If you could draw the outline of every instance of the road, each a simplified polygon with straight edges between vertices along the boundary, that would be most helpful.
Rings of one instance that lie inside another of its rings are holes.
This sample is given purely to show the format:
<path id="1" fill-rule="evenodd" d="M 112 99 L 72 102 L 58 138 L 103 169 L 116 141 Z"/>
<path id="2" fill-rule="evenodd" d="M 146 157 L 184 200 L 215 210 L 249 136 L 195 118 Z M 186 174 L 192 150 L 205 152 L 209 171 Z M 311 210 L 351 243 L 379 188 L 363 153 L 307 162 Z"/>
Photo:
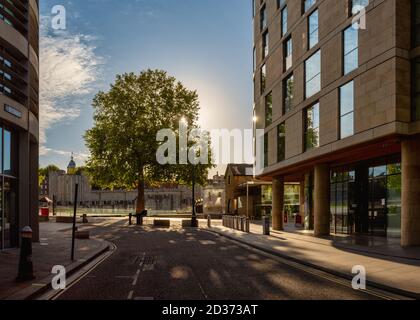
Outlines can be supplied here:
<path id="1" fill-rule="evenodd" d="M 327 300 L 331 299 L 356 300 L 379 299 L 377 297 L 364 292 L 354 290 L 350 287 L 290 265 L 278 259 L 246 248 L 236 243 L 203 230 L 174 228 L 168 229 L 160 229 L 148 227 L 127 226 L 125 221 L 112 221 L 93 228 L 92 232 L 98 236 L 113 242 L 117 248 L 111 256 L 59 296 L 57 300 L 125 300 L 129 299 L 138 300 L 256 300 L 315 299 Z"/>

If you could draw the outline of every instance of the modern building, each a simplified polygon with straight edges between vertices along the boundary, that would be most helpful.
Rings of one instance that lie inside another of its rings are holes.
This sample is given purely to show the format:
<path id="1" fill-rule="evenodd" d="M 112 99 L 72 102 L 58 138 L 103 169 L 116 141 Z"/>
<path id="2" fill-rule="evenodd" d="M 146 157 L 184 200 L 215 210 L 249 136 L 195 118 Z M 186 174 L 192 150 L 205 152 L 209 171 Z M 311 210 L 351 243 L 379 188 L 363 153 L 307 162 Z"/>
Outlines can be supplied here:
<path id="1" fill-rule="evenodd" d="M 38 240 L 38 177 L 39 97 L 39 62 L 38 58 L 39 46 L 39 15 L 38 0 L 9 0 L 0 2 L 0 151 L 0 249 L 19 246 L 19 230 L 25 226 L 32 226 L 34 241 Z"/>
<path id="2" fill-rule="evenodd" d="M 284 185 L 289 182 L 300 183 L 304 202 L 300 207 L 306 229 L 313 229 L 316 236 L 323 236 L 331 233 L 354 234 L 401 238 L 401 246 L 420 246 L 420 6 L 420 0 L 254 0 L 254 65 L 255 99 L 254 103 L 255 129 L 265 130 L 261 143 L 264 147 L 264 169 L 259 178 L 273 182 L 273 228 L 282 230 L 284 221 Z"/>

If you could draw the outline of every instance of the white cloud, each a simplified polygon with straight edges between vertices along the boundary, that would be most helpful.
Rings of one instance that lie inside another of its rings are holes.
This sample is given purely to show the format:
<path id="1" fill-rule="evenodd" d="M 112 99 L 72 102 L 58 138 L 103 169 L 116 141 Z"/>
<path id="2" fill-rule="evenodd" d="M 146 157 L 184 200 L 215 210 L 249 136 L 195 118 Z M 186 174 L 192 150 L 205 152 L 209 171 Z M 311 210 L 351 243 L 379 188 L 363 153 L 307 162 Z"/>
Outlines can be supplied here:
<path id="1" fill-rule="evenodd" d="M 95 39 L 91 36 L 76 34 L 76 35 L 66 32 L 48 33 L 48 19 L 44 17 L 41 26 L 40 51 L 40 136 L 41 147 L 45 145 L 47 141 L 46 131 L 52 127 L 64 122 L 72 121 L 79 117 L 81 108 L 86 106 L 86 95 L 93 91 L 99 78 L 102 59 L 95 54 L 95 47 L 91 42 Z"/>
<path id="2" fill-rule="evenodd" d="M 68 151 L 53 149 L 43 146 L 41 146 L 39 151 L 42 156 L 55 154 L 56 155 L 62 156 L 67 158 L 68 159 L 70 158 L 73 153 L 74 159 L 75 161 L 79 163 L 85 163 L 89 156 L 89 154 L 81 152 L 77 152 L 71 153 L 73 152 Z"/>

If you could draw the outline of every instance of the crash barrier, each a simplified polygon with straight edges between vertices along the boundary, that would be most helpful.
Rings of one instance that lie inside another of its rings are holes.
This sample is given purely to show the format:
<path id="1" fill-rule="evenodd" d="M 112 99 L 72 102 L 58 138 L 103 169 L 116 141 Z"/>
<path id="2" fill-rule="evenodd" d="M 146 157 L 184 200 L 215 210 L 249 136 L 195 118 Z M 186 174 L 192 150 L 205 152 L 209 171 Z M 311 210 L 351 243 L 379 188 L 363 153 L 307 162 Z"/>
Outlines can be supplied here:
<path id="1" fill-rule="evenodd" d="M 225 227 L 249 233 L 250 231 L 250 219 L 246 217 L 242 216 L 235 216 L 226 215 L 222 216 L 222 225 Z"/>

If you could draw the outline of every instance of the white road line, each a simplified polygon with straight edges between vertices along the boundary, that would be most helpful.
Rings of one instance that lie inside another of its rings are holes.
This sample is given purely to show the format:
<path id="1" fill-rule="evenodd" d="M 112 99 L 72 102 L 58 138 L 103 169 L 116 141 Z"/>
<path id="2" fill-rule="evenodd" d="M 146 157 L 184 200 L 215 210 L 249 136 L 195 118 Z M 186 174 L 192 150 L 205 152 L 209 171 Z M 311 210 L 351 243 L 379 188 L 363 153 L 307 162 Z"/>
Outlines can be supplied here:
<path id="1" fill-rule="evenodd" d="M 141 270 L 139 269 L 138 269 L 135 276 L 134 275 L 134 279 L 132 285 L 132 286 L 136 286 L 139 276 Z"/>
<path id="2" fill-rule="evenodd" d="M 135 291 L 131 290 L 128 295 L 127 300 L 132 300 L 134 292 Z"/>

